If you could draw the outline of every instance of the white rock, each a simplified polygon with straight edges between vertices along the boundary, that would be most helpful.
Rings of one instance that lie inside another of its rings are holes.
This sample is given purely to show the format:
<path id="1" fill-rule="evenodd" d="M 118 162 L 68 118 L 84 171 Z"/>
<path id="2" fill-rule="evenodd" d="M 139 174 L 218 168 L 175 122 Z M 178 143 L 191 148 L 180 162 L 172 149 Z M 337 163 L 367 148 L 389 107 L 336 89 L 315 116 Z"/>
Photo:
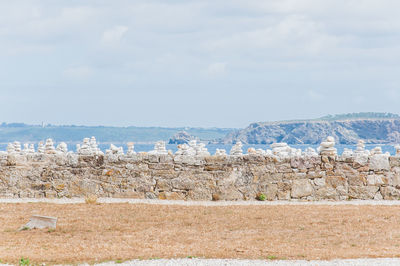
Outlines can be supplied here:
<path id="1" fill-rule="evenodd" d="M 56 149 L 57 151 L 62 153 L 66 153 L 68 152 L 68 148 L 66 143 L 64 142 L 62 142 L 58 144 Z"/>
<path id="2" fill-rule="evenodd" d="M 382 148 L 378 146 L 376 147 L 371 150 L 371 155 L 380 154 L 384 153 L 382 152 Z"/>
<path id="3" fill-rule="evenodd" d="M 164 154 L 164 155 L 168 154 L 168 150 L 167 152 L 166 148 L 165 144 L 166 145 L 164 141 L 159 141 L 155 143 L 154 148 L 153 150 L 149 152 L 149 154 L 153 154 L 160 155 Z"/>
<path id="4" fill-rule="evenodd" d="M 40 141 L 38 145 L 38 153 L 43 153 L 41 154 L 45 153 L 45 147 L 43 141 Z"/>
<path id="5" fill-rule="evenodd" d="M 136 154 L 136 152 L 134 150 L 134 143 L 132 142 L 128 142 L 130 143 L 127 143 L 128 150 L 127 151 L 127 156 L 132 156 Z"/>
<path id="6" fill-rule="evenodd" d="M 400 145 L 395 145 L 396 154 L 395 155 L 396 157 L 400 157 Z"/>
<path id="7" fill-rule="evenodd" d="M 47 138 L 44 149 L 46 154 L 55 154 L 56 152 L 54 145 L 53 140 L 49 138 L 48 140 Z"/>
<path id="8" fill-rule="evenodd" d="M 107 151 L 106 149 L 106 154 L 111 155 L 111 154 L 116 155 L 123 155 L 123 149 L 122 147 L 118 147 L 112 144 L 110 144 L 110 147 Z"/>
<path id="9" fill-rule="evenodd" d="M 370 169 L 375 170 L 373 171 L 386 170 L 390 170 L 389 157 L 387 154 L 375 154 L 371 156 L 370 156 L 369 160 L 370 164 Z"/>
<path id="10" fill-rule="evenodd" d="M 342 158 L 345 159 L 354 157 L 353 156 L 353 151 L 352 149 L 344 148 L 344 150 L 342 154 Z"/>
<path id="11" fill-rule="evenodd" d="M 89 138 L 84 138 L 83 140 L 83 144 L 81 145 L 80 146 L 79 150 L 77 150 L 78 154 L 81 155 L 89 156 L 92 155 L 92 151 L 91 147 L 90 140 Z"/>
<path id="12" fill-rule="evenodd" d="M 318 155 L 319 154 L 315 151 L 316 150 L 310 147 L 309 147 L 303 152 L 303 156 L 308 157 L 317 157 Z"/>
<path id="13" fill-rule="evenodd" d="M 215 155 L 218 156 L 226 156 L 227 154 L 225 149 L 216 149 L 216 151 Z"/>
<path id="14" fill-rule="evenodd" d="M 329 136 L 325 141 L 321 143 L 318 149 L 320 155 L 331 156 L 336 156 L 337 154 L 337 150 L 338 149 L 334 148 L 335 144 L 335 141 L 333 137 L 331 136 Z"/>
<path id="15" fill-rule="evenodd" d="M 8 143 L 7 150 L 8 154 L 11 154 L 16 152 L 15 149 L 14 145 L 12 143 Z"/>
<path id="16" fill-rule="evenodd" d="M 242 147 L 243 146 L 241 142 L 239 141 L 231 148 L 230 155 L 237 156 L 239 156 L 243 154 Z"/>
<path id="17" fill-rule="evenodd" d="M 21 143 L 17 141 L 13 141 L 15 142 L 13 143 L 15 152 L 20 153 L 21 151 Z"/>

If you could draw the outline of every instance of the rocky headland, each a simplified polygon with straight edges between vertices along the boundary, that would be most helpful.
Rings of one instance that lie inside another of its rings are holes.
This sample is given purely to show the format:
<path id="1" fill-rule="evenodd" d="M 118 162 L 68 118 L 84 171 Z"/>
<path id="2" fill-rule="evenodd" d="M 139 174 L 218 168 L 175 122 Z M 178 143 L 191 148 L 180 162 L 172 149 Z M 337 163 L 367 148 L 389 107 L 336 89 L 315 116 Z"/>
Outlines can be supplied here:
<path id="1" fill-rule="evenodd" d="M 241 130 L 237 130 L 230 133 L 225 137 L 217 141 L 217 143 L 226 144 L 230 144 L 239 141 L 245 144 L 270 144 L 278 142 L 285 142 L 289 144 L 317 144 L 329 136 L 333 137 L 338 144 L 355 144 L 359 139 L 363 139 L 367 144 L 379 144 L 400 143 L 400 117 L 394 114 L 384 115 L 377 115 L 373 112 L 370 118 L 368 115 L 363 116 L 358 114 L 354 114 L 338 116 L 330 116 L 314 120 L 304 120 L 273 122 L 263 122 L 253 123 Z"/>

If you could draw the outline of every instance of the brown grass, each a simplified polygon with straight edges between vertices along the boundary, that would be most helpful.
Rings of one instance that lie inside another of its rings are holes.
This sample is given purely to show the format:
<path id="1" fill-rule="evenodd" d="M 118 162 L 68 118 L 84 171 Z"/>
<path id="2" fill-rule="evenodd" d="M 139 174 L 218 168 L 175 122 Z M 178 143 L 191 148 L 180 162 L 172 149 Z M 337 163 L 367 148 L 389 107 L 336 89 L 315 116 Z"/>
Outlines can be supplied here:
<path id="1" fill-rule="evenodd" d="M 323 259 L 373 257 L 400 257 L 400 206 L 249 206 L 215 207 L 117 204 L 77 204 L 61 205 L 41 203 L 27 203 L 25 204 L 0 204 L 0 258 L 2 262 L 17 263 L 21 257 L 29 258 L 31 262 L 62 263 L 95 262 L 114 260 L 185 257 L 192 256 L 209 258 L 290 259 Z M 31 214 L 38 214 L 59 217 L 57 230 L 40 230 L 18 231 L 17 229 L 28 221 Z"/>

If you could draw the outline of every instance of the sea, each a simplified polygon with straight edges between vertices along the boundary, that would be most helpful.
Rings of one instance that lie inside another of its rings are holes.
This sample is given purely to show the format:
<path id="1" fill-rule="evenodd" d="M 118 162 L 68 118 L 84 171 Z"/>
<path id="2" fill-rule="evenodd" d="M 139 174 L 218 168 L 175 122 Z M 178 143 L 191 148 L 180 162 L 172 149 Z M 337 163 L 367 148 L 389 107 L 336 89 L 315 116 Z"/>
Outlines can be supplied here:
<path id="1" fill-rule="evenodd" d="M 205 146 L 211 154 L 215 154 L 216 149 L 225 149 L 229 155 L 229 153 L 233 145 L 213 144 L 209 144 Z M 368 144 L 364 147 L 369 150 L 370 150 L 378 146 L 382 148 L 383 153 L 389 152 L 391 155 L 395 155 L 395 147 L 392 145 L 370 145 Z M 153 150 L 155 144 L 135 144 L 133 149 L 137 152 L 147 152 Z M 247 153 L 247 150 L 251 147 L 258 149 L 264 149 L 262 150 L 271 149 L 269 144 L 255 144 L 253 145 L 243 145 L 243 153 Z M 342 154 L 345 148 L 355 150 L 357 145 L 345 145 L 339 144 L 334 147 L 338 150 L 338 154 Z M 304 150 L 309 147 L 317 149 L 319 145 L 312 145 L 294 144 L 289 146 L 294 148 Z M 177 145 L 173 144 L 167 144 L 165 149 L 170 150 L 174 153 L 178 150 Z M 99 143 L 98 146 L 103 152 L 110 147 L 110 144 L 103 143 Z M 67 143 L 69 151 L 76 151 L 76 143 Z M 127 147 L 125 143 L 115 143 L 113 144 L 119 147 L 123 147 L 123 148 L 126 153 Z M 8 145 L 4 143 L 0 143 L 0 151 L 5 151 L 7 146 Z M 37 149 L 37 143 L 34 148 Z M 57 143 L 54 144 L 57 145 Z"/>

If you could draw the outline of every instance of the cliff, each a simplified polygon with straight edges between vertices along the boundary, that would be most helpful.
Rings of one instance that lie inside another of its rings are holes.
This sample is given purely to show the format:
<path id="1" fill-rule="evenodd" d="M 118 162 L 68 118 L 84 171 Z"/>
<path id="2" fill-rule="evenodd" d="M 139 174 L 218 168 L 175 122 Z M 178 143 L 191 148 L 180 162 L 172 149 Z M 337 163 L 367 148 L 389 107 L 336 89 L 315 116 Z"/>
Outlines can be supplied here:
<path id="1" fill-rule="evenodd" d="M 333 136 L 336 142 L 342 144 L 355 144 L 359 139 L 363 139 L 366 143 L 373 144 L 377 144 L 400 143 L 400 118 L 375 118 L 377 119 L 366 118 L 352 119 L 334 120 L 311 120 L 295 121 L 273 122 L 262 122 L 250 124 L 247 128 L 229 133 L 226 137 L 218 141 L 219 143 L 230 144 L 239 141 L 245 144 L 269 144 L 277 142 L 285 142 L 291 144 L 318 144 L 328 136 Z"/>

